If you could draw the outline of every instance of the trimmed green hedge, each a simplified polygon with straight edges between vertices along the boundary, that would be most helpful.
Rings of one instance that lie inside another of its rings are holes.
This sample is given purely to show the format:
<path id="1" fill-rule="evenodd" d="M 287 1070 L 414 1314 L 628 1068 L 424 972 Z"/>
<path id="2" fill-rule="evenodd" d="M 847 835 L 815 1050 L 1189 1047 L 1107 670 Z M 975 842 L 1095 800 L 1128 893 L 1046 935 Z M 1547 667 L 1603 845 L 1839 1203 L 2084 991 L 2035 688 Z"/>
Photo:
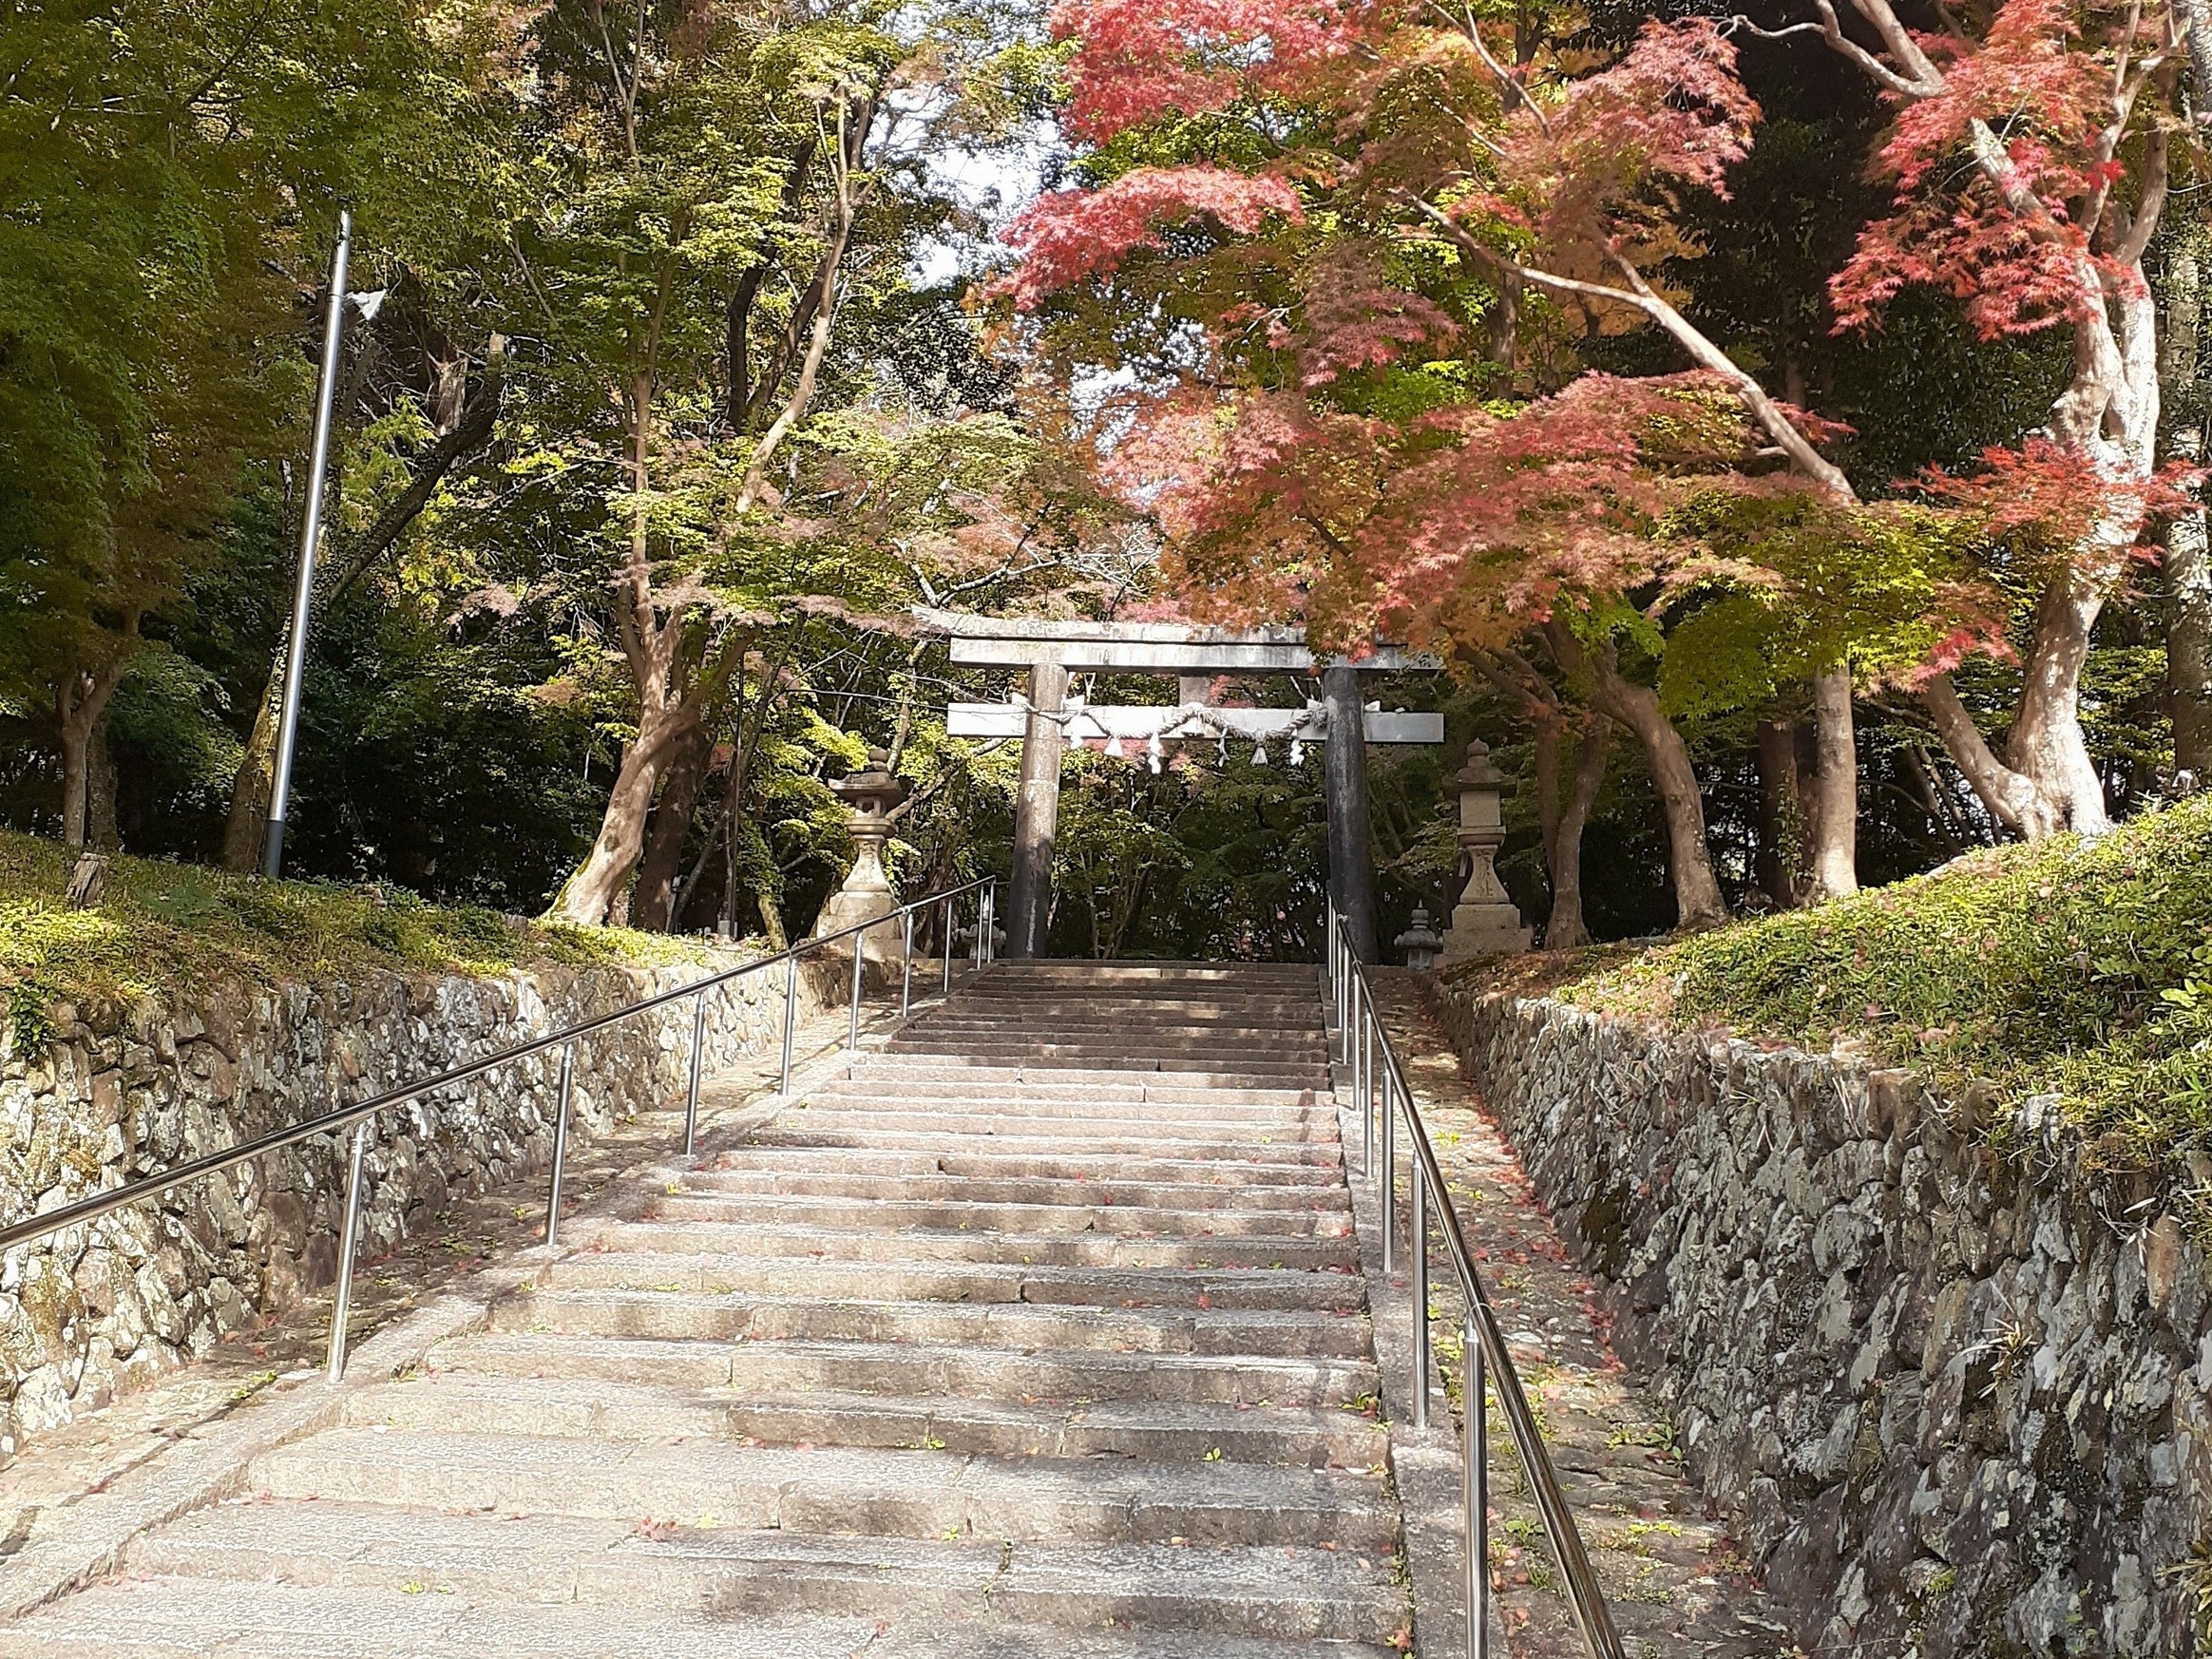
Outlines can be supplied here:
<path id="1" fill-rule="evenodd" d="M 1629 1016 L 1827 1048 L 1839 1040 L 1861 1043 L 1872 1058 L 1922 1070 L 1952 1093 L 1980 1084 L 2000 1109 L 2035 1095 L 2055 1095 L 2100 1163 L 2144 1168 L 2179 1165 L 2212 1137 L 2212 797 L 2132 820 L 2093 842 L 2076 836 L 1973 853 L 1936 872 L 1813 909 L 1784 913 L 1664 944 L 1623 963 L 1616 953 L 1582 962 L 1552 993 L 1578 1004 Z"/>
<path id="2" fill-rule="evenodd" d="M 74 854 L 50 841 L 0 831 L 0 983 L 6 986 L 10 1019 L 20 1039 L 40 1036 L 55 1003 L 125 1005 L 150 995 L 218 982 L 264 985 L 333 978 L 372 968 L 483 976 L 525 966 L 658 965 L 709 960 L 697 943 L 655 934 L 518 921 L 485 908 L 431 906 L 405 889 L 233 877 L 199 867 L 116 857 L 102 905 L 73 912 L 64 904 Z"/>

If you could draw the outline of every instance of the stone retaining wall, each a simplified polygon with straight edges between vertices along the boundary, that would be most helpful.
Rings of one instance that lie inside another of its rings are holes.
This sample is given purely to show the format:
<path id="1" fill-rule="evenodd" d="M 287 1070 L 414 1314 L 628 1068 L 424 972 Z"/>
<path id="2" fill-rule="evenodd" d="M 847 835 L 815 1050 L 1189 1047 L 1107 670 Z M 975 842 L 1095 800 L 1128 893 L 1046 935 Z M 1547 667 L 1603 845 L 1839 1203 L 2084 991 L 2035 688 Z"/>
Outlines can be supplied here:
<path id="1" fill-rule="evenodd" d="M 2151 1193 L 2081 1175 L 2075 1150 L 2033 1104 L 1995 1138 L 1897 1071 L 1732 1040 L 1649 1032 L 1552 1001 L 1482 995 L 1478 981 L 1435 982 L 1437 1008 L 1535 1184 L 1592 1265 L 1622 1356 L 1655 1379 L 1695 1478 L 1734 1521 L 1805 1650 L 1857 1655 L 2179 1654 L 2202 1649 L 2194 1608 L 2212 1586 L 2212 1308 L 2203 1252 Z"/>
<path id="2" fill-rule="evenodd" d="M 695 979 L 707 969 L 541 971 L 488 978 L 411 979 L 389 972 L 342 982 L 208 995 L 88 1024 L 63 1008 L 58 1039 L 29 1054 L 0 1046 L 0 1217 L 12 1221 L 464 1063 Z M 0 1259 L 0 1462 L 27 1437 L 107 1402 L 120 1387 L 204 1351 L 223 1334 L 333 1280 L 345 1173 L 344 1150 L 326 1137 L 210 1177 Z M 557 1106 L 558 1050 L 377 1117 L 370 1147 L 361 1259 L 372 1260 L 434 1221 L 450 1197 L 547 1164 Z M 638 1110 L 680 1103 L 688 1074 L 693 1012 L 689 1000 L 614 1024 L 579 1043 L 570 1133 L 586 1138 Z M 781 1040 L 784 975 L 776 970 L 742 979 L 710 999 L 705 1066 L 713 1069 Z M 801 1014 L 831 987 L 802 981 Z"/>

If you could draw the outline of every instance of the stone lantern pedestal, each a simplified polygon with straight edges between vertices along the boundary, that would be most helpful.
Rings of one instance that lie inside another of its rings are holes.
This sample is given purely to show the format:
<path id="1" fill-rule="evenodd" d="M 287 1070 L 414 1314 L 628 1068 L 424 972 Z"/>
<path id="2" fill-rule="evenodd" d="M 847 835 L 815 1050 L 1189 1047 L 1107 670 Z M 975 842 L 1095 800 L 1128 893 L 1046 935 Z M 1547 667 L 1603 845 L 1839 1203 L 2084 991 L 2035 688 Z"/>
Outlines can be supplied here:
<path id="1" fill-rule="evenodd" d="M 814 935 L 818 939 L 862 924 L 882 921 L 858 937 L 868 960 L 880 966 L 899 966 L 904 944 L 904 926 L 894 919 L 898 902 L 883 864 L 883 849 L 893 827 L 889 813 L 907 797 L 907 786 L 889 772 L 887 752 L 871 748 L 867 768 L 830 786 L 851 809 L 850 831 L 856 847 L 855 863 L 842 886 L 827 902 L 817 921 Z M 848 942 L 830 948 L 840 955 Z"/>
<path id="2" fill-rule="evenodd" d="M 1504 776 L 1490 760 L 1488 746 L 1478 739 L 1468 745 L 1466 764 L 1453 780 L 1459 786 L 1460 821 L 1458 834 L 1462 889 L 1444 938 L 1440 963 L 1448 964 L 1486 956 L 1528 951 L 1534 936 L 1497 876 L 1494 857 L 1505 839 L 1499 802 Z"/>

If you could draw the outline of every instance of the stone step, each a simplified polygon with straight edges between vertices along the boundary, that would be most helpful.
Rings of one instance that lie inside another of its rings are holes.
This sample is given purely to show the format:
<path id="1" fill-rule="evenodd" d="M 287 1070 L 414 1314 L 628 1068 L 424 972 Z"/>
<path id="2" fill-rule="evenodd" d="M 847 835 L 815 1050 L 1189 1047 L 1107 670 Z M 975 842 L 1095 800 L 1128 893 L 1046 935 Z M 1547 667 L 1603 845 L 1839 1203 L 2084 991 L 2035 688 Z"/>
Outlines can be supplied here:
<path id="1" fill-rule="evenodd" d="M 1248 1210 L 1173 1210 L 1146 1207 L 967 1203 L 713 1193 L 681 1190 L 654 1195 L 648 1214 L 660 1220 L 867 1228 L 884 1230 L 911 1228 L 1037 1233 L 1065 1231 L 1206 1237 L 1241 1235 L 1349 1237 L 1350 1223 L 1347 1211 L 1315 1205 Z"/>
<path id="2" fill-rule="evenodd" d="M 1213 1017 L 1251 1010 L 1289 1010 L 1319 1025 L 1321 1007 L 1318 981 L 1311 986 L 1295 983 L 1268 985 L 1186 984 L 1164 992 L 1159 986 L 1056 981 L 1046 977 L 995 983 L 986 977 L 961 988 L 961 994 L 929 1008 L 929 1016 L 971 1014 L 980 1009 L 1011 1008 L 1047 1012 L 1101 1007 L 1126 1009 L 1143 1017 L 1168 1020 Z"/>
<path id="3" fill-rule="evenodd" d="M 1176 1106 L 1207 1116 L 1228 1112 L 1249 1117 L 1314 1111 L 1319 1106 L 1334 1106 L 1334 1096 L 1325 1101 L 1309 1088 L 1184 1088 L 1134 1080 L 1124 1084 L 1060 1084 L 1046 1077 L 1018 1080 L 1013 1073 L 963 1073 L 956 1068 L 933 1068 L 937 1075 L 920 1075 L 920 1066 L 862 1066 L 849 1077 L 837 1077 L 808 1090 L 809 1099 L 833 1099 L 847 1094 L 867 1099 L 989 1099 L 1031 1111 L 1072 1111 L 1125 1116 L 1133 1106 Z"/>
<path id="4" fill-rule="evenodd" d="M 769 1172 L 794 1169 L 851 1174 L 899 1176 L 941 1173 L 983 1178 L 1038 1178 L 1060 1180 L 1209 1181 L 1227 1165 L 1245 1186 L 1341 1186 L 1342 1176 L 1333 1166 L 1317 1163 L 1286 1163 L 1269 1149 L 1268 1157 L 1142 1158 L 1119 1153 L 1036 1154 L 982 1149 L 962 1152 L 747 1144 L 718 1152 L 705 1169 Z"/>
<path id="5" fill-rule="evenodd" d="M 890 1039 L 898 1045 L 924 1049 L 980 1040 L 1099 1047 L 1134 1055 L 1194 1052 L 1213 1063 L 1192 1066 L 1193 1070 L 1234 1069 L 1247 1061 L 1268 1061 L 1279 1044 L 1300 1053 L 1324 1051 L 1326 1036 L 1307 1019 L 1275 1021 L 1238 1016 L 1217 1021 L 1169 1023 L 1152 1020 L 1135 1010 L 1100 1009 L 1066 1015 L 1045 1009 L 1026 1008 L 975 1019 L 925 1019 L 902 1027 Z M 1214 1024 L 1251 1035 L 1216 1037 L 1211 1027 Z"/>
<path id="6" fill-rule="evenodd" d="M 1207 1093 L 1173 1091 L 1191 1099 L 1153 1099 L 1127 1094 L 1117 1099 L 1092 1099 L 1047 1091 L 1018 1091 L 1011 1093 L 954 1084 L 910 1088 L 897 1078 L 861 1073 L 856 1078 L 808 1090 L 808 1111 L 866 1111 L 908 1113 L 924 1106 L 944 1113 L 983 1113 L 997 1118 L 1018 1114 L 1051 1125 L 1059 1120 L 1083 1125 L 1101 1119 L 1120 1124 L 1213 1124 L 1241 1131 L 1289 1124 L 1315 1124 L 1336 1118 L 1334 1100 L 1324 1106 L 1307 1093 L 1295 1100 L 1257 1107 L 1216 1099 Z"/>
<path id="7" fill-rule="evenodd" d="M 1369 1417 L 1345 1409 L 1207 1402 L 1110 1401 L 1060 1406 L 1032 1400 L 921 1398 L 832 1390 L 783 1394 L 710 1386 L 693 1391 L 589 1379 L 521 1377 L 452 1371 L 421 1374 L 349 1397 L 344 1421 L 355 1427 L 644 1440 L 751 1440 L 765 1444 L 928 1449 L 1001 1458 L 1133 1458 L 1161 1463 L 1228 1460 L 1298 1467 L 1378 1468 L 1387 1458 L 1386 1431 Z"/>
<path id="8" fill-rule="evenodd" d="M 757 1447 L 701 1441 L 666 1445 L 540 1436 L 386 1432 L 338 1427 L 263 1454 L 250 1470 L 250 1485 L 277 1498 L 641 1520 L 713 1516 L 713 1526 L 908 1537 L 1091 1542 L 1314 1545 L 1331 1542 L 1358 1551 L 1386 1552 L 1396 1545 L 1396 1517 L 1379 1475 L 1219 1462 L 1169 1466 L 1120 1461 L 983 1459 L 928 1450 Z"/>
<path id="9" fill-rule="evenodd" d="M 910 1029 L 923 1032 L 962 1027 L 980 1028 L 993 1021 L 1020 1029 L 1049 1032 L 1060 1028 L 1095 1027 L 1114 1020 L 1134 1034 L 1219 1029 L 1288 1033 L 1303 1040 L 1317 1040 L 1324 1035 L 1315 1005 L 1291 999 L 1217 1000 L 1187 1006 L 1162 1004 L 1142 999 L 1097 997 L 1019 999 L 980 996 L 959 999 L 949 1007 L 931 1010 L 912 1021 Z"/>
<path id="10" fill-rule="evenodd" d="M 1325 1641 L 1253 1639 L 1175 1630 L 1075 1632 L 1061 1628 L 854 1618 L 755 1620 L 698 1611 L 653 1614 L 575 1603 L 562 1604 L 438 1593 L 436 1579 L 391 1589 L 320 1588 L 200 1578 L 151 1577 L 93 1587 L 0 1632 L 0 1659 L 1390 1659 L 1388 1648 Z"/>
<path id="11" fill-rule="evenodd" d="M 1332 1116 L 1317 1113 L 1305 1121 L 1270 1125 L 1172 1118 L 1151 1122 L 1116 1116 L 1048 1116 L 1004 1112 L 986 1100 L 968 1108 L 937 1102 L 931 1110 L 914 1109 L 911 1101 L 893 1100 L 863 1108 L 849 1100 L 829 1099 L 818 1107 L 805 1102 L 753 1137 L 763 1140 L 808 1133 L 923 1135 L 934 1137 L 931 1145 L 976 1137 L 1027 1141 L 1044 1140 L 1065 1150 L 1109 1150 L 1122 1145 L 1140 1152 L 1203 1140 L 1244 1156 L 1251 1147 L 1302 1142 L 1334 1146 L 1340 1127 Z"/>
<path id="12" fill-rule="evenodd" d="M 1024 1133 L 1017 1126 L 950 1140 L 945 1130 L 946 1115 L 923 1115 L 921 1121 L 935 1127 L 914 1128 L 881 1124 L 831 1125 L 826 1116 L 813 1124 L 801 1111 L 749 1134 L 739 1148 L 849 1149 L 868 1152 L 924 1151 L 949 1156 L 990 1154 L 1020 1156 L 1147 1157 L 1203 1163 L 1222 1158 L 1335 1168 L 1341 1157 L 1337 1139 L 1235 1141 L 1202 1135 L 1189 1138 L 1142 1134 L 1099 1134 L 1096 1124 L 1086 1126 L 1088 1133 Z"/>
<path id="13" fill-rule="evenodd" d="M 739 1342 L 831 1341 L 1003 1346 L 1036 1351 L 1105 1349 L 1149 1353 L 1358 1357 L 1372 1345 L 1361 1310 L 1094 1308 L 1074 1319 L 1064 1307 L 1024 1304 L 820 1299 L 803 1296 L 712 1295 L 669 1289 L 541 1289 L 504 1299 L 493 1308 L 490 1328 L 680 1341 Z"/>
<path id="14" fill-rule="evenodd" d="M 1021 1020 L 1025 1030 L 1058 1039 L 1122 1037 L 1147 1048 L 1164 1043 L 1282 1044 L 1298 1051 L 1322 1050 L 1325 1040 L 1307 1014 L 1287 1011 L 1273 1018 L 1249 1009 L 1211 1018 L 1181 1017 L 1162 1018 L 1086 1005 L 1070 1010 L 1025 1009 Z M 907 1027 L 903 1036 L 925 1040 L 944 1034 L 1001 1034 L 1007 1028 L 1001 1012 L 979 1008 L 934 1014 Z"/>
<path id="15" fill-rule="evenodd" d="M 608 1249 L 564 1257 L 536 1272 L 539 1287 L 766 1293 L 841 1300 L 864 1296 L 888 1300 L 1102 1307 L 1130 1306 L 1166 1307 L 1356 1309 L 1364 1305 L 1363 1284 L 1349 1272 L 1249 1270 L 1230 1272 L 1186 1269 L 1096 1269 L 991 1262 L 843 1261 L 763 1257 L 741 1252 L 634 1250 Z"/>
<path id="16" fill-rule="evenodd" d="M 1132 1031 L 1060 1035 L 1049 1023 L 1026 1023 L 1017 1026 L 997 1022 L 972 1031 L 915 1031 L 894 1039 L 887 1053 L 981 1055 L 1003 1053 L 1018 1061 L 1024 1057 L 1073 1061 L 1090 1057 L 1098 1062 L 1094 1070 L 1172 1069 L 1217 1078 L 1232 1087 L 1248 1077 L 1285 1074 L 1322 1064 L 1326 1052 L 1320 1042 L 1283 1044 L 1273 1038 L 1245 1045 L 1215 1043 L 1201 1036 L 1179 1039 Z"/>
<path id="17" fill-rule="evenodd" d="M 788 1170 L 706 1170 L 680 1176 L 685 1191 L 795 1196 L 871 1197 L 887 1201 L 961 1202 L 992 1204 L 1122 1205 L 1178 1210 L 1211 1210 L 1230 1205 L 1269 1213 L 1282 1205 L 1349 1213 L 1350 1198 L 1341 1186 L 1289 1191 L 1274 1186 L 1255 1192 L 1231 1170 L 1221 1170 L 1206 1180 L 1149 1181 L 1135 1178 L 1060 1179 L 1039 1176 L 1004 1177 L 940 1173 L 904 1176 Z"/>
<path id="18" fill-rule="evenodd" d="M 448 1372 L 630 1382 L 645 1376 L 663 1386 L 693 1391 L 732 1386 L 747 1396 L 814 1391 L 1015 1402 L 1201 1402 L 1361 1410 L 1377 1389 L 1377 1369 L 1369 1357 L 1268 1357 L 1164 1354 L 1074 1348 L 1029 1354 L 1001 1347 L 825 1341 L 757 1343 L 683 1342 L 512 1332 L 456 1338 L 432 1349 L 428 1367 Z"/>
<path id="19" fill-rule="evenodd" d="M 864 1052 L 858 1063 L 863 1076 L 875 1069 L 894 1069 L 897 1077 L 917 1082 L 962 1081 L 989 1092 L 1033 1087 L 1040 1090 L 1095 1089 L 1109 1095 L 1133 1094 L 1139 1097 L 1160 1098 L 1163 1091 L 1186 1092 L 1202 1097 L 1258 1104 L 1296 1103 L 1305 1087 L 1230 1088 L 1206 1084 L 1207 1072 L 1185 1073 L 1069 1066 L 1000 1065 L 963 1057 L 937 1057 L 888 1050 Z"/>
<path id="20" fill-rule="evenodd" d="M 847 1617 L 1031 1624 L 1094 1630 L 1110 1625 L 1240 1636 L 1385 1642 L 1405 1621 L 1405 1602 L 1384 1558 L 1312 1549 L 1111 1546 L 1086 1551 L 999 1542 L 864 1538 L 703 1527 L 555 1516 L 436 1516 L 371 1506 L 250 1500 L 207 1509 L 131 1550 L 132 1571 L 204 1580 L 406 1592 L 615 1609 L 663 1616 L 698 1611 L 722 1619 Z"/>
<path id="21" fill-rule="evenodd" d="M 983 1230 L 861 1228 L 697 1220 L 586 1223 L 588 1244 L 611 1249 L 658 1249 L 676 1253 L 753 1251 L 763 1256 L 859 1261 L 961 1261 L 1094 1268 L 1357 1269 L 1358 1254 L 1349 1238 L 1254 1234 L 1249 1236 L 1128 1236 L 1100 1231 L 1020 1234 Z"/>

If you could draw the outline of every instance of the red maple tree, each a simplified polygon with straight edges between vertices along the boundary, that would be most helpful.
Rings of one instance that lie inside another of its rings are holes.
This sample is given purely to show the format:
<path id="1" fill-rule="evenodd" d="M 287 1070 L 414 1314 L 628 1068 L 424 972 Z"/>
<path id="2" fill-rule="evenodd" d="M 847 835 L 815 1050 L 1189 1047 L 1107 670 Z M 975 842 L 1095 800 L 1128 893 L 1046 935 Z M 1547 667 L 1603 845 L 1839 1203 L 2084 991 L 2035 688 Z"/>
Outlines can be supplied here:
<path id="1" fill-rule="evenodd" d="M 1121 467 L 1152 478 L 1187 576 L 1211 596 L 1348 632 L 1398 620 L 1478 638 L 1510 624 L 1537 628 L 1618 707 L 1622 693 L 1559 613 L 1630 584 L 1709 568 L 1651 533 L 1664 500 L 1688 486 L 1807 490 L 1841 512 L 1863 506 L 1848 477 L 1822 452 L 1823 426 L 1777 397 L 1683 311 L 1666 278 L 1668 261 L 1696 252 L 1679 226 L 1684 191 L 1723 192 L 1761 117 L 1737 74 L 1731 23 L 1652 22 L 1610 63 L 1519 22 L 1491 22 L 1429 0 L 1119 0 L 1061 8 L 1055 23 L 1073 42 L 1071 131 L 1096 147 L 1096 185 L 1044 197 L 1013 233 L 1027 258 L 1006 290 L 1024 308 L 1086 278 L 1175 304 L 1171 321 L 1202 327 L 1206 350 L 1152 406 Z M 1878 159 L 1895 197 L 1831 286 L 1840 327 L 1878 328 L 1886 303 L 1916 283 L 1954 293 L 1983 334 L 2071 330 L 2076 368 L 2044 431 L 1993 457 L 1973 486 L 1936 478 L 1931 493 L 2001 536 L 2034 522 L 2052 557 L 2026 630 L 2021 696 L 2001 755 L 1968 715 L 1944 672 L 1963 640 L 1989 648 L 1985 594 L 1965 595 L 1922 689 L 1946 748 L 1999 820 L 2029 835 L 2104 823 L 2104 796 L 2078 723 L 2079 676 L 2096 614 L 2124 579 L 2146 514 L 2174 482 L 2154 477 L 2156 321 L 2141 264 L 2165 199 L 2177 19 L 2169 12 L 2009 0 L 1982 27 L 1930 40 L 1904 28 L 1887 0 L 1813 1 L 1815 19 L 1766 33 L 1814 35 L 1874 80 L 1897 112 Z M 1460 396 L 1407 413 L 1372 383 L 1474 329 L 1504 358 L 1570 332 L 1659 328 L 1703 379 L 1639 383 L 1592 377 L 1509 413 Z M 1850 885 L 1851 676 L 1841 652 L 1814 678 L 1833 851 L 1829 890 Z M 1652 411 L 1711 410 L 1716 391 L 1734 400 L 1734 432 L 1667 454 Z"/>

